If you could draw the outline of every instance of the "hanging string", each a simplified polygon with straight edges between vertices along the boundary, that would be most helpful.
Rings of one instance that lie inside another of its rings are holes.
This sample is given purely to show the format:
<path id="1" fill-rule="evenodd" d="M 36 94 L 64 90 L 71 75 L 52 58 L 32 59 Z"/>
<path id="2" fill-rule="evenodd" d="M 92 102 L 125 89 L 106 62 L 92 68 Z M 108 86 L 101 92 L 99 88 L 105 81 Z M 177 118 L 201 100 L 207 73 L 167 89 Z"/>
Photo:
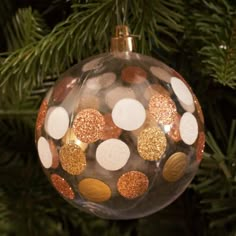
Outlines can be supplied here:
<path id="1" fill-rule="evenodd" d="M 128 4 L 128 0 L 125 0 L 124 3 L 123 8 L 122 6 L 123 20 L 123 25 L 127 25 L 128 24 L 127 19 L 127 12 Z"/>
<path id="2" fill-rule="evenodd" d="M 119 9 L 119 5 L 118 0 L 116 0 L 116 9 L 117 21 L 117 25 L 121 25 L 122 23 L 120 14 Z"/>

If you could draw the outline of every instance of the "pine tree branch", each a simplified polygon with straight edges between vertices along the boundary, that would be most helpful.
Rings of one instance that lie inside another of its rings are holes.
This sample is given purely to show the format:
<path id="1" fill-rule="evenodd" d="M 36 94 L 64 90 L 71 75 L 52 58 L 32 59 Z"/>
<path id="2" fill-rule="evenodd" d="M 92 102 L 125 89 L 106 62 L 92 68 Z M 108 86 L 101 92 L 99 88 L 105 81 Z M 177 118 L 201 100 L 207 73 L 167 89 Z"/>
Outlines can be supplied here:
<path id="1" fill-rule="evenodd" d="M 196 41 L 200 46 L 199 51 L 204 68 L 202 69 L 202 73 L 207 76 L 212 78 L 216 82 L 234 89 L 236 88 L 236 29 L 235 20 L 236 10 L 231 6 L 227 0 L 211 2 L 205 0 L 201 0 L 202 7 L 200 8 L 198 7 L 199 3 L 191 5 L 191 8 L 194 9 L 192 14 L 189 18 L 188 30 L 190 30 L 192 35 L 191 36 L 192 40 Z M 190 27 L 190 23 L 193 27 Z"/>
<path id="2" fill-rule="evenodd" d="M 40 86 L 45 79 L 45 75 L 55 74 L 59 74 L 75 61 L 93 54 L 95 54 L 109 48 L 109 41 L 112 31 L 116 24 L 116 17 L 113 16 L 116 11 L 115 0 L 102 0 L 104 1 L 75 4 L 72 7 L 78 9 L 66 21 L 57 25 L 51 33 L 44 37 L 37 43 L 30 44 L 13 52 L 5 59 L 0 67 L 0 85 L 3 91 L 9 91 L 10 88 L 21 97 L 25 96 L 24 91 L 30 91 L 36 86 Z M 143 0 L 136 3 L 132 2 L 130 4 L 131 9 L 129 14 L 130 22 L 130 27 L 133 32 L 139 34 L 143 37 L 140 43 L 141 51 L 149 51 L 154 47 L 163 47 L 167 50 L 170 47 L 160 39 L 154 34 L 152 30 L 165 34 L 174 38 L 175 31 L 182 31 L 179 21 L 182 19 L 181 14 L 177 13 L 174 7 L 181 10 L 181 0 L 176 1 L 172 0 L 167 5 L 165 0 L 157 0 L 148 4 Z M 172 15 L 168 17 L 163 17 L 166 11 Z M 139 24 L 141 16 L 144 20 Z M 14 86 L 12 89 L 12 82 Z"/>
<path id="3" fill-rule="evenodd" d="M 210 221 L 210 227 L 222 227 L 226 224 L 232 225 L 235 221 L 235 216 L 236 206 L 235 202 L 236 196 L 236 184 L 235 180 L 236 176 L 235 174 L 236 168 L 236 120 L 233 120 L 231 125 L 230 134 L 228 138 L 228 144 L 223 150 L 220 146 L 216 141 L 211 134 L 208 134 L 207 139 L 207 143 L 209 148 L 211 152 L 204 157 L 201 169 L 198 174 L 197 183 L 193 185 L 195 189 L 201 194 L 202 199 L 201 203 L 203 206 L 203 212 L 206 214 Z"/>
<path id="4" fill-rule="evenodd" d="M 10 52 L 23 47 L 29 44 L 36 42 L 40 40 L 48 33 L 48 29 L 43 19 L 37 11 L 32 11 L 31 7 L 27 7 L 29 8 L 19 9 L 18 11 L 12 20 L 12 22 L 8 22 L 8 23 L 5 28 L 5 37 L 7 40 L 8 51 Z"/>

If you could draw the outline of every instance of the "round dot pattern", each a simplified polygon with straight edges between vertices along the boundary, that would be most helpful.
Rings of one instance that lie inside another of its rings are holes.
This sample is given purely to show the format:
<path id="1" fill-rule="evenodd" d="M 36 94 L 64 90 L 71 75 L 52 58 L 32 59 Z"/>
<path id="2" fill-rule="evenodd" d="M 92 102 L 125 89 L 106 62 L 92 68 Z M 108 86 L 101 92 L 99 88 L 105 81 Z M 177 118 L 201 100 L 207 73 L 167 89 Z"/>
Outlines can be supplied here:
<path id="1" fill-rule="evenodd" d="M 144 70 L 139 67 L 133 66 L 129 66 L 125 68 L 122 70 L 121 79 L 129 83 L 132 83 L 137 84 L 141 83 L 146 80 L 147 76 L 147 74 Z"/>
<path id="2" fill-rule="evenodd" d="M 78 139 L 86 143 L 91 143 L 95 142 L 102 137 L 104 128 L 105 126 L 105 121 L 103 115 L 98 111 L 94 109 L 85 109 L 81 111 L 80 111 L 75 118 L 73 124 L 73 130 Z"/>
<path id="3" fill-rule="evenodd" d="M 60 158 L 61 165 L 63 169 L 67 172 L 72 175 L 77 175 L 81 174 L 84 170 L 86 166 L 86 160 L 84 152 L 82 151 L 80 147 L 75 144 L 65 144 L 60 150 L 59 154 Z"/>
<path id="4" fill-rule="evenodd" d="M 160 94 L 155 94 L 157 95 L 152 96 L 149 102 L 149 109 L 150 113 L 153 117 L 159 124 L 166 125 L 170 125 L 174 122 L 176 115 L 176 107 L 173 101 L 168 96 Z"/>
<path id="5" fill-rule="evenodd" d="M 163 169 L 163 177 L 166 181 L 171 182 L 175 182 L 179 180 L 184 174 L 185 173 L 188 162 L 188 160 L 186 154 L 181 152 L 177 152 L 172 155 L 169 158 L 166 162 Z"/>
<path id="6" fill-rule="evenodd" d="M 69 126 L 69 117 L 67 112 L 64 108 L 59 106 L 57 107 L 55 107 L 57 106 L 49 108 L 45 120 L 45 129 L 50 136 L 55 139 L 59 139 L 63 137 L 65 134 Z"/>
<path id="7" fill-rule="evenodd" d="M 181 118 L 180 121 L 180 128 L 179 126 L 180 131 L 180 135 L 183 141 L 188 145 L 192 145 L 196 140 L 198 136 L 198 124 L 196 118 L 191 114 L 193 113 L 185 112 Z"/>
<path id="8" fill-rule="evenodd" d="M 175 94 L 179 100 L 180 102 L 180 103 L 185 110 L 190 112 L 194 112 L 195 108 L 194 106 L 193 97 L 191 93 L 188 88 L 183 81 L 175 77 L 172 77 L 171 80 L 171 85 Z"/>
<path id="9" fill-rule="evenodd" d="M 144 160 L 152 161 L 156 161 L 159 160 L 164 153 L 166 148 L 167 142 L 165 135 L 161 129 L 157 127 L 151 127 L 153 128 L 148 128 L 142 131 L 138 137 L 137 144 L 137 148 L 140 155 Z"/>
<path id="10" fill-rule="evenodd" d="M 85 178 L 79 182 L 78 189 L 80 193 L 83 197 L 89 201 L 100 203 L 100 202 L 104 202 L 110 199 L 111 195 L 111 191 L 109 186 L 103 182 L 97 179 L 91 178 Z"/>
<path id="11" fill-rule="evenodd" d="M 46 168 L 50 168 L 52 165 L 52 157 L 53 159 L 52 155 L 48 141 L 43 137 L 40 137 L 37 144 L 38 152 L 42 165 Z"/>
<path id="12" fill-rule="evenodd" d="M 187 82 L 176 72 L 156 59 L 134 53 L 120 53 L 116 52 L 100 55 L 84 61 L 65 72 L 46 96 L 40 109 L 36 124 L 36 141 L 40 160 L 44 171 L 57 191 L 67 200 L 75 206 L 105 219 L 130 219 L 145 216 L 161 209 L 179 196 L 186 188 L 196 173 L 203 154 L 205 140 L 203 115 L 197 99 Z"/>
<path id="13" fill-rule="evenodd" d="M 121 140 L 115 139 L 110 139 L 101 143 L 98 147 L 96 151 L 96 159 L 99 164 L 105 169 L 107 170 L 114 171 L 121 169 L 126 164 L 128 160 L 130 155 L 130 151 L 128 146 L 123 142 Z"/>
<path id="14" fill-rule="evenodd" d="M 120 194 L 125 198 L 130 199 L 134 199 L 143 195 L 147 190 L 149 185 L 149 181 L 147 176 L 141 172 L 137 171 L 131 171 L 122 175 L 119 179 L 117 183 L 117 188 Z"/>
<path id="15" fill-rule="evenodd" d="M 112 111 L 112 118 L 116 126 L 120 127 L 121 129 L 128 130 L 128 131 L 135 130 L 142 126 L 146 118 L 146 112 L 142 104 L 138 101 L 134 99 L 123 99 L 118 102 L 115 105 Z"/>
<path id="16" fill-rule="evenodd" d="M 62 194 L 62 196 L 71 200 L 75 198 L 75 196 L 74 192 L 66 180 L 60 176 L 56 174 L 52 174 L 51 177 L 50 176 L 53 185 L 57 190 L 58 192 Z"/>

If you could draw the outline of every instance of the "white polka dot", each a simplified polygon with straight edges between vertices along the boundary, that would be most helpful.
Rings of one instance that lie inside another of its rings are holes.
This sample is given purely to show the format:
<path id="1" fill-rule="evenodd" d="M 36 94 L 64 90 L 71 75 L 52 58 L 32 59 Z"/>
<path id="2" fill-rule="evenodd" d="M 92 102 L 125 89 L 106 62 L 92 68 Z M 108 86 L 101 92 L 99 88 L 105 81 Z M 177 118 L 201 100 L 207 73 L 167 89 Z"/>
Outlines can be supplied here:
<path id="1" fill-rule="evenodd" d="M 50 168 L 52 165 L 52 153 L 51 153 L 49 144 L 45 138 L 44 137 L 40 137 L 37 144 L 38 152 L 42 165 L 46 168 Z"/>
<path id="2" fill-rule="evenodd" d="M 110 72 L 106 73 L 105 73 L 96 77 L 91 78 L 87 80 L 86 85 L 89 89 L 94 90 L 98 90 L 102 88 L 106 88 L 113 84 L 116 78 L 116 75 L 114 73 Z"/>
<path id="3" fill-rule="evenodd" d="M 103 88 L 106 88 L 113 84 L 116 79 L 116 75 L 115 74 L 111 72 L 109 72 L 102 74 L 102 76 L 100 78 L 100 83 L 101 83 Z"/>
<path id="4" fill-rule="evenodd" d="M 189 112 L 185 112 L 182 116 L 180 120 L 180 124 L 179 127 L 180 131 L 180 135 L 182 139 L 186 144 L 191 145 L 195 142 L 198 136 L 198 124 L 196 118 Z"/>
<path id="5" fill-rule="evenodd" d="M 125 98 L 117 102 L 114 107 L 112 111 L 112 118 L 114 122 L 119 128 L 130 131 L 135 130 L 142 126 L 146 118 L 146 112 L 142 104 L 138 101 L 134 99 Z"/>
<path id="6" fill-rule="evenodd" d="M 131 88 L 123 87 L 120 86 L 113 89 L 106 93 L 105 100 L 108 106 L 112 109 L 116 103 L 120 100 L 124 98 L 134 98 L 136 97 L 134 92 Z"/>
<path id="7" fill-rule="evenodd" d="M 97 69 L 99 67 L 99 63 L 101 59 L 102 58 L 97 58 L 93 60 L 88 62 L 82 67 L 82 71 L 84 72 L 88 72 L 86 71 Z"/>
<path id="8" fill-rule="evenodd" d="M 100 144 L 97 149 L 96 152 L 96 159 L 99 164 L 105 169 L 107 170 L 114 171 L 121 169 L 126 164 L 128 160 L 130 155 L 130 151 L 128 146 L 123 142 L 121 140 L 115 139 L 108 139 Z"/>
<path id="9" fill-rule="evenodd" d="M 154 76 L 155 76 L 161 80 L 166 81 L 164 82 L 170 83 L 170 81 L 171 75 L 165 70 L 159 67 L 152 66 L 151 68 L 150 66 L 150 70 Z"/>
<path id="10" fill-rule="evenodd" d="M 191 93 L 188 88 L 183 81 L 175 77 L 171 77 L 171 85 L 175 94 L 179 100 L 179 101 L 181 105 L 185 110 L 190 112 L 194 112 L 195 108 L 192 94 Z"/>
<path id="11" fill-rule="evenodd" d="M 65 134 L 68 128 L 69 124 L 69 117 L 67 112 L 64 108 L 59 106 L 57 107 L 54 106 L 54 107 L 49 108 L 49 109 L 46 116 L 45 123 L 45 129 L 49 135 L 55 139 L 59 139 L 63 137 Z"/>

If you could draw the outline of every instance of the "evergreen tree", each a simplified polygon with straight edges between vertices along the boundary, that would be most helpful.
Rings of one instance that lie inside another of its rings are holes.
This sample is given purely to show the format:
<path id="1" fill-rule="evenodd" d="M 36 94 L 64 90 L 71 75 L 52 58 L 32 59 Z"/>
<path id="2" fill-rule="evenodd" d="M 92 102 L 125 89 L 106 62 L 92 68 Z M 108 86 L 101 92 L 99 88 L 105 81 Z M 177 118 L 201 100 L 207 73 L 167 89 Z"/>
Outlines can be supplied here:
<path id="1" fill-rule="evenodd" d="M 236 2 L 232 0 L 92 0 L 43 0 L 39 1 L 27 0 L 1 0 L 0 11 L 0 137 L 0 236 L 81 235 L 102 235 L 111 236 L 116 235 L 135 236 L 162 235 L 201 236 L 236 235 L 236 95 Z M 207 140 L 204 156 L 198 174 L 189 189 L 171 205 L 159 212 L 146 218 L 129 221 L 114 221 L 102 220 L 82 212 L 66 203 L 56 192 L 45 177 L 39 163 L 34 141 L 34 127 L 39 106 L 46 93 L 62 72 L 86 57 L 108 51 L 111 37 L 119 17 L 127 23 L 132 34 L 140 36 L 136 40 L 137 52 L 152 55 L 179 71 L 186 79 L 199 99 L 205 116 L 205 125 Z"/>

